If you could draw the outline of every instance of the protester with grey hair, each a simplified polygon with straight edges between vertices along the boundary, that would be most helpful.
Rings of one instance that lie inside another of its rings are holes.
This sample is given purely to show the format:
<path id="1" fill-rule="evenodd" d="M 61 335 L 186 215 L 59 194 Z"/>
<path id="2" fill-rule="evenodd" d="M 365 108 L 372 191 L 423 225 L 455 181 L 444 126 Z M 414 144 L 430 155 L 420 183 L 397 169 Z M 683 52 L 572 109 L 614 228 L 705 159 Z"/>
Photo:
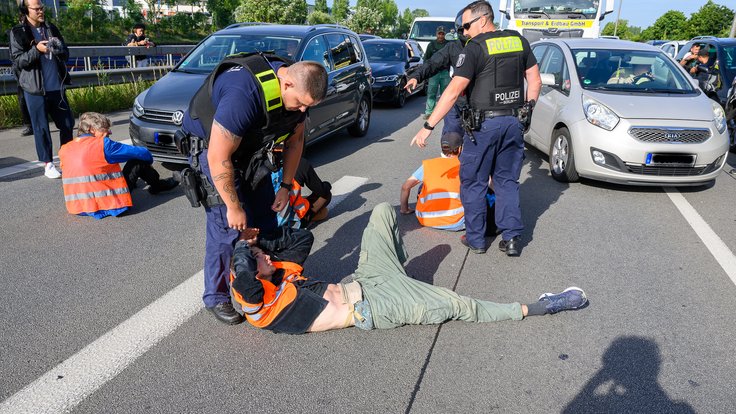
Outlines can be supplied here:
<path id="1" fill-rule="evenodd" d="M 100 219 L 109 216 L 117 216 L 128 210 L 132 205 L 130 190 L 136 188 L 139 177 L 149 184 L 149 193 L 155 194 L 175 188 L 179 183 L 172 178 L 161 180 L 158 173 L 151 165 L 153 161 L 152 155 L 146 148 L 128 145 L 114 141 L 109 138 L 111 123 L 109 119 L 100 113 L 88 112 L 81 115 L 78 130 L 78 137 L 61 147 L 59 152 L 63 173 L 62 180 L 66 206 L 69 213 Z M 122 170 L 118 164 L 126 162 Z"/>

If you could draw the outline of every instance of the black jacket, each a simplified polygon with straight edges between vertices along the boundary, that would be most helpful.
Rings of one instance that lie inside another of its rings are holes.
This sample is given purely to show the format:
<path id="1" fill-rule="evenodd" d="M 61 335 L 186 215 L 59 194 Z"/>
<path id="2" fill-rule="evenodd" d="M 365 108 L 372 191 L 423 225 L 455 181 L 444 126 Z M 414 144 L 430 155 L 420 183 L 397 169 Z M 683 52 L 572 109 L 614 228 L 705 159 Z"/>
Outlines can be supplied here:
<path id="1" fill-rule="evenodd" d="M 13 71 L 18 74 L 18 81 L 19 85 L 24 91 L 34 95 L 44 95 L 41 61 L 42 55 L 40 51 L 35 47 L 36 42 L 30 25 L 24 23 L 16 26 L 11 29 L 9 38 L 11 58 L 13 66 Z M 50 23 L 44 23 L 50 31 L 52 36 L 60 39 L 62 43 L 63 49 L 62 53 L 56 54 L 55 59 L 59 73 L 60 79 L 62 79 L 64 84 L 71 84 L 65 63 L 69 56 L 69 51 L 60 32 L 56 26 Z"/>
<path id="2" fill-rule="evenodd" d="M 450 69 L 450 67 L 454 67 L 458 57 L 462 53 L 463 45 L 458 39 L 453 41 L 448 41 L 444 47 L 433 53 L 431 57 L 420 66 L 416 67 L 415 71 L 408 77 L 411 79 L 416 79 L 418 83 L 428 79 L 441 71 Z"/>

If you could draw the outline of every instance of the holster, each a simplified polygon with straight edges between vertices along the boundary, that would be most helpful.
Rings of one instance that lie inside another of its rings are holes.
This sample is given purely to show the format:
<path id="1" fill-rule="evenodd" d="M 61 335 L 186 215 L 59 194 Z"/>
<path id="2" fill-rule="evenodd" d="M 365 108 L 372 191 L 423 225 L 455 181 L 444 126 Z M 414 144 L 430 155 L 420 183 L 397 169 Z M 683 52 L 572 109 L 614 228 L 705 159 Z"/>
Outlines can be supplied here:
<path id="1" fill-rule="evenodd" d="M 463 106 L 460 111 L 463 128 L 468 132 L 473 131 L 480 131 L 483 122 L 485 118 L 483 111 L 474 110 L 468 106 Z"/>
<path id="2" fill-rule="evenodd" d="M 174 140 L 178 150 L 183 154 L 189 156 L 191 160 L 191 166 L 184 169 L 181 173 L 182 180 L 181 184 L 184 190 L 186 196 L 192 207 L 196 208 L 202 205 L 206 208 L 224 204 L 224 203 L 217 190 L 209 181 L 201 169 L 199 162 L 199 155 L 206 146 L 203 139 L 178 130 L 174 135 Z"/>
<path id="3" fill-rule="evenodd" d="M 526 132 L 528 131 L 530 126 L 532 117 L 533 107 L 529 102 L 525 102 L 523 106 L 520 108 L 518 110 L 517 118 L 523 127 L 523 131 Z"/>

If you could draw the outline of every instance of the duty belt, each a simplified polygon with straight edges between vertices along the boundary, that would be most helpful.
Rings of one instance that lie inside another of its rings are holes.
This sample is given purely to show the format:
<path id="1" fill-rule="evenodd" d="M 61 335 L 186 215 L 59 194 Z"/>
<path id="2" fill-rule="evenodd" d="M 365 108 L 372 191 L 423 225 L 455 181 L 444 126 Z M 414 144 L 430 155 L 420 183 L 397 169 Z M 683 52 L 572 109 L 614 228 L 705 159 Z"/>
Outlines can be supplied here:
<path id="1" fill-rule="evenodd" d="M 492 110 L 482 111 L 482 112 L 486 119 L 502 116 L 517 116 L 518 114 L 518 109 L 501 109 L 499 110 Z"/>

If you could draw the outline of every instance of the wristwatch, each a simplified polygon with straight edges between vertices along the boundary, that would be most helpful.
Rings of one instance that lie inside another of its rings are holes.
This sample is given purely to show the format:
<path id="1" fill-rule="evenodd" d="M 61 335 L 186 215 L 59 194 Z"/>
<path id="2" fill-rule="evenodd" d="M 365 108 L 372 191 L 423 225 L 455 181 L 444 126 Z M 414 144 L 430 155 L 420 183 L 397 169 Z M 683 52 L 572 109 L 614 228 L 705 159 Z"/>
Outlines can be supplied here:
<path id="1" fill-rule="evenodd" d="M 287 183 L 282 181 L 280 184 L 281 189 L 282 188 L 286 188 L 288 191 L 292 191 L 293 189 L 293 184 L 291 183 Z"/>
<path id="2" fill-rule="evenodd" d="M 434 130 L 435 127 L 431 126 L 428 122 L 425 121 L 424 126 L 423 124 L 423 128 L 431 131 Z"/>

